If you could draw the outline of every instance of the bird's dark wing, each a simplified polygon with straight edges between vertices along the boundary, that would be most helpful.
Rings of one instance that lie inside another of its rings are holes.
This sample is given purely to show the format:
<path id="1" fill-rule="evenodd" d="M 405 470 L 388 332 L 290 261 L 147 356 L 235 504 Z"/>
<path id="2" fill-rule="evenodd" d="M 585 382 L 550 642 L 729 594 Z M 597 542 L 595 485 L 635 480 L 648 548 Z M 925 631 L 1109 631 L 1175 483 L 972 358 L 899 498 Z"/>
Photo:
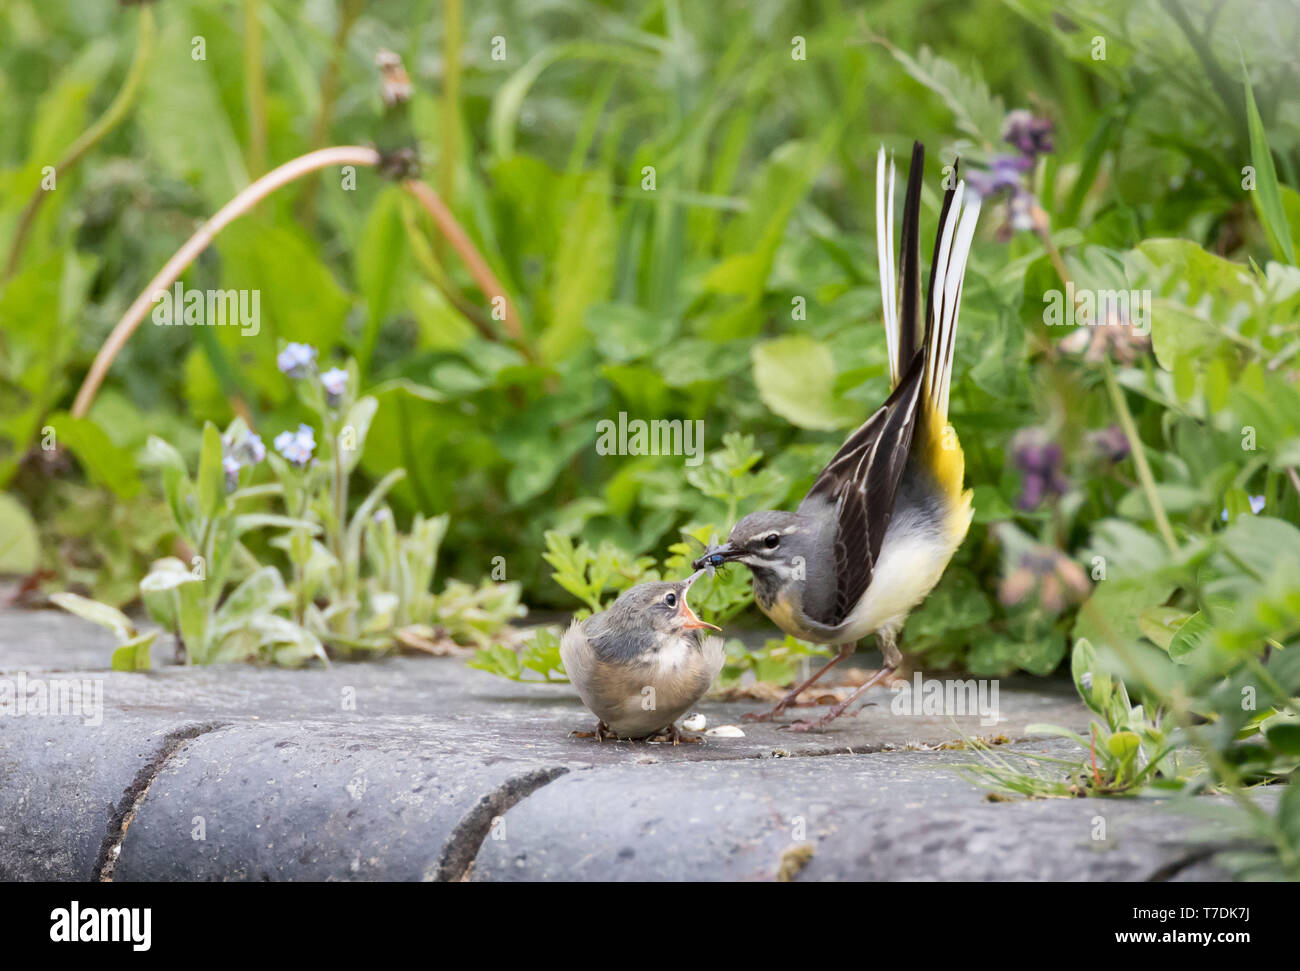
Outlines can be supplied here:
<path id="1" fill-rule="evenodd" d="M 825 616 L 812 618 L 833 627 L 847 618 L 871 582 L 883 539 L 891 519 L 898 486 L 907 462 L 917 418 L 923 367 L 923 356 L 918 352 L 891 397 L 852 435 L 815 481 L 804 502 L 816 498 L 833 508 L 836 518 L 834 545 L 836 589 L 833 600 L 828 600 Z"/>

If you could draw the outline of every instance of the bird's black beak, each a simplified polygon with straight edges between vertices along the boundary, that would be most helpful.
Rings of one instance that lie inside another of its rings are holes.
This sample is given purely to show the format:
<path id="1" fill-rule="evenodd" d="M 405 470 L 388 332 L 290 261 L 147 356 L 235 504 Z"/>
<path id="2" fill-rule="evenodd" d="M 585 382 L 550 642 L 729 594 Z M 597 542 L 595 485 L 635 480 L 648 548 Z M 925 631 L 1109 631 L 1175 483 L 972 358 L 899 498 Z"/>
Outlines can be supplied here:
<path id="1" fill-rule="evenodd" d="M 693 561 L 692 567 L 697 570 L 710 567 L 717 567 L 740 558 L 743 554 L 743 551 L 729 542 L 707 549 L 703 555 Z"/>

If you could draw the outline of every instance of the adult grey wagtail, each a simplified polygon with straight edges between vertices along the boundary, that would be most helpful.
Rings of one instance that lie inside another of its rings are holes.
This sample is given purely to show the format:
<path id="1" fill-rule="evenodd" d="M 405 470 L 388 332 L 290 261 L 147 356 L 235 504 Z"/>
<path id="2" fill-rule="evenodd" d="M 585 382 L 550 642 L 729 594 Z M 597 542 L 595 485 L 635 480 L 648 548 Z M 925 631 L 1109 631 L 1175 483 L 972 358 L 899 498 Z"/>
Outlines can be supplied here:
<path id="1" fill-rule="evenodd" d="M 804 731 L 820 727 L 842 714 L 855 699 L 893 672 L 901 661 L 896 639 L 910 611 L 932 591 L 967 532 L 973 514 L 971 490 L 963 490 L 964 454 L 947 416 L 954 345 L 963 278 L 980 207 L 979 199 L 960 182 L 945 193 L 934 247 L 925 312 L 922 318 L 919 219 L 925 148 L 914 143 L 902 220 L 901 285 L 896 284 L 893 226 L 894 164 L 888 164 L 888 190 L 884 147 L 879 151 L 876 184 L 877 248 L 892 394 L 848 439 L 815 481 L 796 511 L 752 512 L 734 525 L 725 544 L 709 549 L 695 563 L 696 568 L 736 561 L 750 567 L 757 606 L 784 632 L 809 641 L 839 646 L 837 656 L 786 695 L 772 710 L 755 718 L 768 719 L 782 712 L 802 691 L 855 650 L 858 640 L 875 632 L 885 665 L 878 673 L 821 718 L 789 726 Z"/>
<path id="2" fill-rule="evenodd" d="M 600 719 L 594 734 L 597 739 L 665 736 L 674 742 L 698 740 L 682 735 L 675 724 L 707 691 L 724 663 L 722 638 L 700 636 L 701 629 L 720 629 L 699 619 L 687 603 L 687 593 L 701 571 L 682 581 L 643 583 L 626 590 L 608 610 L 571 625 L 561 640 L 561 656 L 567 673 L 585 705 Z"/>

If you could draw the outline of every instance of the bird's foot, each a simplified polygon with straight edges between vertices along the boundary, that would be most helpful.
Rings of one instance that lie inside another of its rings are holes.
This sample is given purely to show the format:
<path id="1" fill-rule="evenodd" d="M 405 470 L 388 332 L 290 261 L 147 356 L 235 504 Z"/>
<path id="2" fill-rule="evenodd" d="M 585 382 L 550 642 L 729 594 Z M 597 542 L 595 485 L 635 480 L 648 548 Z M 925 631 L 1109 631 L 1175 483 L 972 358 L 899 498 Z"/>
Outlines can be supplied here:
<path id="1" fill-rule="evenodd" d="M 675 723 L 662 731 L 647 738 L 647 742 L 662 743 L 671 743 L 672 745 L 702 743 L 703 737 L 699 735 L 693 735 L 685 733 Z"/>
<path id="2" fill-rule="evenodd" d="M 818 731 L 835 718 L 831 714 L 817 719 L 805 720 L 798 721 L 780 727 L 784 730 L 795 732 L 805 733 Z"/>
<path id="3" fill-rule="evenodd" d="M 786 705 L 782 703 L 765 712 L 749 712 L 745 713 L 741 716 L 743 721 L 754 722 L 760 722 L 771 721 L 785 711 Z"/>
<path id="4" fill-rule="evenodd" d="M 598 721 L 597 726 L 592 731 L 583 731 L 575 730 L 569 733 L 570 737 L 581 738 L 593 738 L 599 742 L 607 740 L 617 740 L 617 738 L 610 730 L 607 724 L 602 721 Z"/>

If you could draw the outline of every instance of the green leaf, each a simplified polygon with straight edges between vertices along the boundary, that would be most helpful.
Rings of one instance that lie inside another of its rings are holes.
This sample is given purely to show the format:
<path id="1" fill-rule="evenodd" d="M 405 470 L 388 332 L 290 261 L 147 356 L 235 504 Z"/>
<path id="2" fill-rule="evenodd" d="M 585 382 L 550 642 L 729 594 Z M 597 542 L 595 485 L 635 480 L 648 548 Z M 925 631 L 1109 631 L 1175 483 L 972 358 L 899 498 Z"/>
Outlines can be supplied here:
<path id="1" fill-rule="evenodd" d="M 403 263 L 406 241 L 405 227 L 401 217 L 401 207 L 405 194 L 399 186 L 392 185 L 383 190 L 373 205 L 364 227 L 362 239 L 355 255 L 357 280 L 367 303 L 368 316 L 358 357 L 362 373 L 368 373 L 369 363 L 374 346 L 394 299 L 396 282 Z"/>
<path id="2" fill-rule="evenodd" d="M 826 344 L 804 336 L 789 336 L 759 343 L 752 351 L 754 377 L 760 396 L 769 409 L 799 427 L 827 431 L 841 429 L 862 417 L 860 406 L 853 402 L 835 398 L 833 394 L 836 370 L 831 350 Z"/>
<path id="3" fill-rule="evenodd" d="M 238 515 L 233 518 L 233 532 L 237 536 L 254 529 L 274 528 L 289 529 L 302 529 L 312 536 L 319 535 L 322 531 L 321 525 L 311 521 L 283 515 L 267 513 L 250 513 Z"/>
<path id="4" fill-rule="evenodd" d="M 974 488 L 973 507 L 975 524 L 995 523 L 1012 519 L 1016 516 L 1016 511 L 994 486 L 978 483 Z"/>
<path id="5" fill-rule="evenodd" d="M 24 506 L 11 496 L 0 492 L 0 574 L 28 574 L 35 570 L 39 561 L 39 538 L 35 524 Z"/>
<path id="6" fill-rule="evenodd" d="M 1180 627 L 1192 616 L 1189 612 L 1175 607 L 1158 606 L 1144 609 L 1139 614 L 1139 628 L 1142 634 L 1158 646 L 1167 651 Z"/>
<path id="7" fill-rule="evenodd" d="M 193 545 L 197 545 L 198 539 L 195 528 L 194 515 L 197 509 L 197 498 L 183 458 L 175 448 L 160 438 L 151 435 L 147 442 L 144 455 L 145 463 L 157 468 L 161 474 L 165 496 L 176 524 L 183 537 Z"/>
<path id="8" fill-rule="evenodd" d="M 150 631 L 132 638 L 115 649 L 111 658 L 111 668 L 116 671 L 132 671 L 149 670 L 151 666 L 150 649 L 157 636 L 158 631 Z"/>
<path id="9" fill-rule="evenodd" d="M 360 559 L 360 544 L 363 531 L 384 497 L 392 487 L 406 476 L 405 470 L 399 468 L 391 471 L 375 486 L 353 515 L 346 528 L 344 552 L 346 562 L 343 567 L 353 573 L 357 570 Z"/>
<path id="10" fill-rule="evenodd" d="M 214 423 L 209 422 L 205 424 L 198 474 L 199 511 L 206 520 L 215 517 L 225 503 L 226 491 L 225 476 L 222 464 L 223 454 L 221 435 Z"/>
<path id="11" fill-rule="evenodd" d="M 134 635 L 134 626 L 126 615 L 113 607 L 67 592 L 58 592 L 51 595 L 50 599 L 59 607 L 84 619 L 113 631 L 120 642 L 128 642 Z"/>
<path id="12" fill-rule="evenodd" d="M 1277 177 L 1263 124 L 1257 108 L 1244 59 L 1242 64 L 1251 152 L 1256 178 L 1256 190 L 1252 195 L 1252 201 L 1268 235 L 1271 248 L 1276 256 L 1291 265 L 1296 265 L 1295 247 L 1281 197 Z"/>
<path id="13" fill-rule="evenodd" d="M 518 656 L 515 651 L 501 644 L 493 644 L 483 648 L 479 648 L 467 663 L 468 666 L 517 681 L 521 679 L 522 667 Z"/>
<path id="14" fill-rule="evenodd" d="M 1287 755 L 1295 756 L 1300 755 L 1300 724 L 1293 722 L 1279 722 L 1266 729 L 1265 734 L 1269 743 L 1279 751 Z"/>
<path id="15" fill-rule="evenodd" d="M 378 407 L 378 400 L 372 396 L 365 396 L 356 401 L 349 410 L 342 427 L 353 429 L 348 448 L 344 449 L 341 456 L 345 475 L 355 469 L 360 460 L 365 448 L 365 444 L 369 429 Z"/>
<path id="16" fill-rule="evenodd" d="M 973 627 L 983 624 L 992 617 L 993 611 L 987 597 L 980 588 L 977 579 L 969 570 L 955 567 L 947 570 L 936 588 L 907 620 L 906 630 L 910 643 L 915 643 L 915 638 L 937 638 L 950 631 Z"/>
<path id="17" fill-rule="evenodd" d="M 249 181 L 236 136 L 217 85 L 223 72 L 191 57 L 191 39 L 201 33 L 205 38 L 209 58 L 240 43 L 239 36 L 225 24 L 225 37 L 214 36 L 207 25 L 201 30 L 181 11 L 175 11 L 159 35 L 142 87 L 138 113 L 141 118 L 168 118 L 169 124 L 139 124 L 140 151 L 155 162 L 162 174 L 199 187 L 210 213 L 230 200 Z"/>
<path id="18" fill-rule="evenodd" d="M 1168 646 L 1168 652 L 1171 659 L 1181 663 L 1188 663 L 1190 655 L 1207 646 L 1213 633 L 1213 626 L 1203 612 L 1197 611 L 1180 626 Z"/>
<path id="19" fill-rule="evenodd" d="M 617 230 L 607 180 L 603 178 L 565 179 L 566 183 L 576 183 L 567 194 L 548 292 L 548 322 L 539 342 L 544 361 L 553 362 L 569 357 L 583 344 L 584 320 L 589 308 L 608 297 L 613 283 L 614 258 L 617 247 Z"/>
<path id="20" fill-rule="evenodd" d="M 960 129 L 988 145 L 997 145 L 1002 142 L 1001 131 L 1006 111 L 1001 98 L 991 94 L 988 86 L 978 74 L 969 76 L 945 59 L 932 53 L 928 47 L 922 45 L 914 58 L 894 47 L 889 48 L 892 54 L 912 77 L 938 95 L 954 114 Z"/>
<path id="21" fill-rule="evenodd" d="M 1125 763 L 1129 761 L 1136 755 L 1140 748 L 1140 739 L 1138 735 L 1129 731 L 1119 731 L 1111 735 L 1106 744 L 1111 754 Z"/>
<path id="22" fill-rule="evenodd" d="M 269 565 L 254 572 L 235 588 L 214 615 L 211 637 L 220 640 L 238 628 L 249 625 L 259 614 L 268 614 L 291 603 L 294 597 L 286 589 L 278 570 Z"/>
<path id="23" fill-rule="evenodd" d="M 128 499 L 140 492 L 140 483 L 134 459 L 128 450 L 118 447 L 98 424 L 89 418 L 75 418 L 64 411 L 50 417 L 47 422 L 54 428 L 57 441 L 73 453 L 91 480 L 108 488 L 119 498 Z"/>
<path id="24" fill-rule="evenodd" d="M 172 590 L 184 584 L 201 582 L 200 578 L 196 576 L 176 557 L 168 557 L 155 562 L 150 571 L 140 582 L 141 593 L 156 593 Z"/>
<path id="25" fill-rule="evenodd" d="M 1099 715 L 1103 714 L 1113 691 L 1113 683 L 1110 676 L 1100 670 L 1097 660 L 1096 650 L 1087 638 L 1078 638 L 1075 642 L 1072 653 L 1071 666 L 1072 676 L 1079 696 L 1090 709 Z"/>

